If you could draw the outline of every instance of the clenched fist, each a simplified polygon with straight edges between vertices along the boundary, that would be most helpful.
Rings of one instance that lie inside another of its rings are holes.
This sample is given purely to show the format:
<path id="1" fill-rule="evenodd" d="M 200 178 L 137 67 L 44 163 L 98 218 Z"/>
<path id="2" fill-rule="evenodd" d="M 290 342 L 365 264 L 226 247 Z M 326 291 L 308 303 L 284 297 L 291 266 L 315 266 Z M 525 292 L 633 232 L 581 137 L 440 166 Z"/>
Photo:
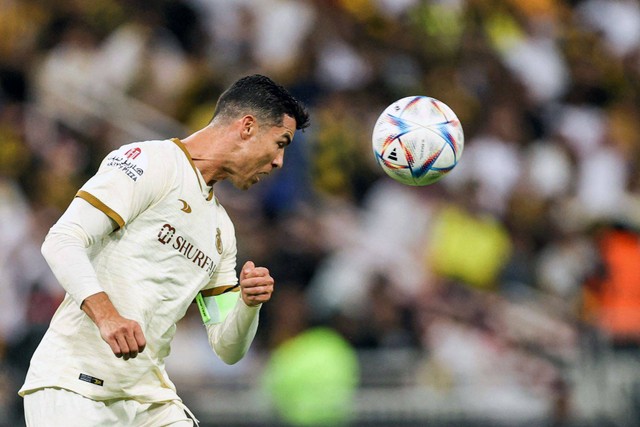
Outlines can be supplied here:
<path id="1" fill-rule="evenodd" d="M 146 340 L 143 332 L 140 326 L 136 321 L 122 317 L 115 308 L 105 292 L 100 292 L 89 297 L 84 300 L 81 306 L 82 310 L 92 319 L 99 329 L 102 338 L 110 347 L 116 357 L 125 359 L 134 358 L 143 351 L 146 345 Z"/>
<path id="2" fill-rule="evenodd" d="M 245 304 L 249 306 L 257 306 L 270 300 L 272 294 L 274 289 L 274 279 L 271 277 L 268 269 L 264 267 L 256 267 L 252 261 L 247 261 L 242 268 L 239 279 L 241 296 Z"/>

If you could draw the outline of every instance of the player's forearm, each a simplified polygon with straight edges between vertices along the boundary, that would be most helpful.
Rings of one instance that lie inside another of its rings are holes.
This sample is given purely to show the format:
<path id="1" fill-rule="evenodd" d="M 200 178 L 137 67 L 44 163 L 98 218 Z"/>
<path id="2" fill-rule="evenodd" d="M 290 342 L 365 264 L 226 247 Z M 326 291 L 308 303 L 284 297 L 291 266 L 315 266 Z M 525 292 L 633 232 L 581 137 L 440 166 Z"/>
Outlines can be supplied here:
<path id="1" fill-rule="evenodd" d="M 81 240 L 53 228 L 45 240 L 41 249 L 43 255 L 60 284 L 73 299 L 80 306 L 86 298 L 103 290 L 99 283 L 96 273 L 88 257 L 86 249 Z"/>
<path id="2" fill-rule="evenodd" d="M 258 327 L 260 306 L 254 307 L 249 307 L 240 298 L 235 306 L 223 322 L 215 324 L 206 325 L 209 342 L 212 348 L 221 359 L 228 364 L 233 364 L 242 359 L 248 350 L 255 336 Z"/>
<path id="3" fill-rule="evenodd" d="M 119 315 L 115 307 L 105 292 L 99 292 L 89 296 L 82 302 L 81 307 L 84 312 L 91 318 L 96 325 L 98 325 L 105 319 L 112 318 Z"/>

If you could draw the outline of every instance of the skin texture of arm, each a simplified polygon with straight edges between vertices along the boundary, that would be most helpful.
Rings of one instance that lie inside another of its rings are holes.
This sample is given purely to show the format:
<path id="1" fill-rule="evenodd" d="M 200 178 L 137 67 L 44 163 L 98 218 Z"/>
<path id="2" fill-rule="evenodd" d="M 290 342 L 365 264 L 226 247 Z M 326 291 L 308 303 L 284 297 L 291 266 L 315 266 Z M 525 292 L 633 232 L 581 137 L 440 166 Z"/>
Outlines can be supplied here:
<path id="1" fill-rule="evenodd" d="M 105 292 L 100 292 L 85 299 L 81 306 L 82 310 L 91 318 L 98 327 L 102 338 L 111 348 L 116 357 L 121 357 L 125 360 L 136 357 L 139 353 L 143 351 L 146 345 L 146 340 L 143 332 L 140 326 L 136 321 L 122 317 L 114 306 Z"/>

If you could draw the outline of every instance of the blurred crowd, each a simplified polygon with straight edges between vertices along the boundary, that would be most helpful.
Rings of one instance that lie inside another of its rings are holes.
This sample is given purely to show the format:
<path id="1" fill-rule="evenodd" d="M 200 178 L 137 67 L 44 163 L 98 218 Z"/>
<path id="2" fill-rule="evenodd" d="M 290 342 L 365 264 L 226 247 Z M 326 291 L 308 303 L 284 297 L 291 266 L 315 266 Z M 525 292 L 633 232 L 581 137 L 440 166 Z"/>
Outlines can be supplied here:
<path id="1" fill-rule="evenodd" d="M 264 307 L 254 353 L 267 354 L 310 328 L 326 325 L 357 350 L 414 349 L 425 357 L 407 369 L 415 382 L 461 400 L 474 395 L 475 405 L 543 413 L 562 423 L 576 413 L 570 367 L 603 346 L 615 353 L 636 350 L 640 339 L 640 4 L 632 0 L 63 0 L 0 0 L 0 419 L 9 419 L 20 411 L 16 394 L 33 350 L 64 294 L 39 253 L 40 244 L 49 229 L 110 149 L 131 141 L 185 136 L 208 122 L 220 91 L 240 76 L 259 71 L 284 85 L 309 106 L 313 124 L 287 150 L 284 169 L 246 194 L 219 183 L 215 192 L 236 224 L 240 264 L 249 259 L 269 267 L 278 284 L 273 301 Z M 457 113 L 465 132 L 465 149 L 460 164 L 445 179 L 429 187 L 404 187 L 384 175 L 372 155 L 370 138 L 374 121 L 389 103 L 408 95 L 427 95 L 445 102 Z M 192 312 L 182 328 L 200 327 Z"/>

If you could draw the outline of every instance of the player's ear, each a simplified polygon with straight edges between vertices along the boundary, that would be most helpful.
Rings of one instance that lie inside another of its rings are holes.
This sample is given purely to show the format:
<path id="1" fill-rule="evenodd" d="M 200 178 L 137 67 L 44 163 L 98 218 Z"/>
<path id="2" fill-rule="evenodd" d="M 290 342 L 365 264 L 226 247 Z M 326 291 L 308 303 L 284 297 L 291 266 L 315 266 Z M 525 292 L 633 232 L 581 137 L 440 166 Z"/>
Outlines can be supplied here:
<path id="1" fill-rule="evenodd" d="M 241 127 L 240 132 L 241 130 L 241 137 L 244 141 L 244 139 L 248 139 L 254 135 L 256 131 L 256 121 L 254 116 L 250 115 L 245 115 L 240 121 Z"/>

